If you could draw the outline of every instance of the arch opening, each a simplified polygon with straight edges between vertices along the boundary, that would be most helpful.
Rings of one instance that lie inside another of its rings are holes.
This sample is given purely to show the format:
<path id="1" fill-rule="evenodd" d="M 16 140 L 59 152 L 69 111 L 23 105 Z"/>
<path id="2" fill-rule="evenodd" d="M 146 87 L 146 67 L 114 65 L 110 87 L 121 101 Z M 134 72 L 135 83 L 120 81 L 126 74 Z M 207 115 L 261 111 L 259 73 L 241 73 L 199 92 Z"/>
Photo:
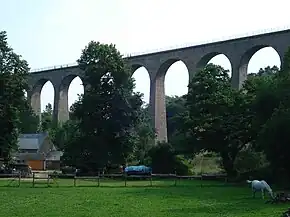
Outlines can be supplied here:
<path id="1" fill-rule="evenodd" d="M 70 82 L 68 89 L 68 110 L 71 111 L 71 106 L 77 101 L 78 101 L 80 95 L 84 94 L 84 86 L 82 81 L 80 77 L 79 76 L 75 76 Z"/>
<path id="2" fill-rule="evenodd" d="M 188 93 L 189 73 L 188 69 L 184 62 L 180 60 L 176 61 L 171 61 L 167 64 L 172 63 L 168 68 L 165 74 L 164 87 L 165 85 L 165 95 L 168 96 L 180 96 L 184 95 Z"/>
<path id="3" fill-rule="evenodd" d="M 206 65 L 211 63 L 212 64 L 218 65 L 222 67 L 226 70 L 228 70 L 228 73 L 231 78 L 232 76 L 232 65 L 229 59 L 226 55 L 221 53 L 214 52 L 206 55 L 198 62 L 197 67 L 199 69 L 201 69 L 205 67 Z"/>
<path id="4" fill-rule="evenodd" d="M 51 81 L 47 80 L 46 80 L 41 89 L 40 94 L 40 98 L 41 112 L 45 111 L 46 110 L 50 108 L 48 107 L 51 107 L 53 111 L 54 102 L 54 98 L 55 92 L 54 87 Z"/>
<path id="5" fill-rule="evenodd" d="M 246 70 L 248 75 L 260 73 L 258 72 L 262 69 L 263 70 L 266 68 L 270 69 L 274 67 L 275 65 L 279 70 L 281 66 L 281 58 L 278 53 L 273 47 L 269 46 L 258 46 L 251 49 L 247 52 L 245 54 L 242 60 L 241 67 L 245 69 Z"/>
<path id="6" fill-rule="evenodd" d="M 132 76 L 134 80 L 135 85 L 134 92 L 139 92 L 143 94 L 143 105 L 149 104 L 150 94 L 150 78 L 148 70 L 143 66 L 134 66 L 133 68 L 133 72 Z"/>

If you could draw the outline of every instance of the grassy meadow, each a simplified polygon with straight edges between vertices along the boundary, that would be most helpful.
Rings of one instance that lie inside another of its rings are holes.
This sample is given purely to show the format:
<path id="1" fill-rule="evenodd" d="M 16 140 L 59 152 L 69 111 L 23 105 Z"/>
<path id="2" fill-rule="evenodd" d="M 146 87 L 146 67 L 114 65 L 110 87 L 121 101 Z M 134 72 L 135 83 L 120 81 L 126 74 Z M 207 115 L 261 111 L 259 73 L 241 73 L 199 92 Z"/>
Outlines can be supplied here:
<path id="1" fill-rule="evenodd" d="M 67 180 L 63 179 L 50 183 L 50 187 L 47 187 L 47 182 L 38 180 L 33 189 L 31 180 L 21 181 L 20 187 L 16 187 L 17 181 L 10 183 L 10 180 L 0 180 L 0 195 L 1 199 L 0 208 L 0 217 L 29 217 L 33 216 L 42 217 L 51 217 L 55 216 L 62 217 L 97 217 L 101 216 L 116 217 L 136 217 L 140 216 L 144 217 L 148 216 L 165 217 L 185 216 L 200 217 L 214 217 L 218 216 L 231 217 L 263 217 L 279 216 L 283 211 L 287 209 L 287 204 L 267 204 L 257 194 L 258 198 L 252 198 L 251 191 L 249 186 L 234 186 L 223 182 L 211 181 L 203 181 L 201 187 L 201 181 L 195 180 L 178 180 L 176 186 L 174 186 L 174 180 L 153 180 L 153 185 L 151 188 L 149 180 L 133 181 L 127 181 L 127 187 L 124 187 L 124 182 L 120 180 L 101 180 L 100 187 L 96 187 L 98 183 L 94 180 L 77 180 L 77 187 L 73 187 L 73 180 Z"/>

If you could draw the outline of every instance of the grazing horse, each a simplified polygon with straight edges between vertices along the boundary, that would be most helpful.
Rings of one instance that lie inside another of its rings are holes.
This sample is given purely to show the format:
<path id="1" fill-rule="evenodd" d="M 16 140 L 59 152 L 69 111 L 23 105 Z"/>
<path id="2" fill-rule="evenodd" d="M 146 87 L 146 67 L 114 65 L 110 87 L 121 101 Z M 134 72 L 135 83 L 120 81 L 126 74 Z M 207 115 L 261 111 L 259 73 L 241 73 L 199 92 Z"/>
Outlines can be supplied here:
<path id="1" fill-rule="evenodd" d="M 267 183 L 266 181 L 262 180 L 261 181 L 257 180 L 252 180 L 254 181 L 247 180 L 247 183 L 251 184 L 251 187 L 253 192 L 253 196 L 255 199 L 255 194 L 257 191 L 261 191 L 263 200 L 264 198 L 264 190 L 266 190 L 273 199 L 274 197 L 273 192 L 271 188 Z"/>

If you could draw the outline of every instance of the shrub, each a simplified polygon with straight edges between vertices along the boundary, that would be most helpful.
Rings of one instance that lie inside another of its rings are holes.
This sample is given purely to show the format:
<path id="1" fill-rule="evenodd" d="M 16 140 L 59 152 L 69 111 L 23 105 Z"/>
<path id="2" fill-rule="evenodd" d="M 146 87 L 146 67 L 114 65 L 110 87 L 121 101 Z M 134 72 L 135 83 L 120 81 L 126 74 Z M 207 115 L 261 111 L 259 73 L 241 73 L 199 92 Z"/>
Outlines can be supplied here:
<path id="1" fill-rule="evenodd" d="M 152 168 L 153 173 L 160 173 L 167 174 L 176 172 L 177 174 L 181 175 L 185 175 L 189 174 L 190 170 L 190 167 L 188 161 L 184 159 L 184 157 L 176 155 L 175 151 L 171 145 L 171 144 L 163 142 L 164 143 L 159 143 L 155 146 L 153 147 L 149 150 L 145 159 L 146 165 L 150 165 Z"/>
<path id="2" fill-rule="evenodd" d="M 260 169 L 268 166 L 269 164 L 264 153 L 262 152 L 257 152 L 251 149 L 250 147 L 239 152 L 235 160 L 234 165 L 235 168 L 238 173 L 238 174 L 243 173 L 254 171 L 256 171 Z"/>

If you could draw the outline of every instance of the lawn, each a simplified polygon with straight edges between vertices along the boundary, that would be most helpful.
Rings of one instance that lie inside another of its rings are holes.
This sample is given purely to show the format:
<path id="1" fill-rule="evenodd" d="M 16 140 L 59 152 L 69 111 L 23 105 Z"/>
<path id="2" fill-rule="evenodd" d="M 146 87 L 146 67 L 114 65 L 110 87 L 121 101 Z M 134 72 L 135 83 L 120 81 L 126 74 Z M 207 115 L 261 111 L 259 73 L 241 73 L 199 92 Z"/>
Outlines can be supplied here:
<path id="1" fill-rule="evenodd" d="M 7 187 L 7 181 L 0 180 L 0 195 L 1 199 L 0 208 L 0 216 L 11 217 L 33 217 L 31 216 L 44 217 L 103 217 L 107 216 L 114 217 L 136 217 L 140 216 L 145 217 L 167 217 L 180 216 L 203 217 L 214 217 L 218 216 L 233 217 L 273 217 L 280 216 L 281 212 L 287 209 L 288 205 L 266 204 L 261 198 L 251 199 L 251 192 L 249 187 L 236 187 L 222 183 L 206 181 L 201 188 L 200 181 L 177 181 L 177 187 L 173 186 L 174 181 L 153 181 L 153 187 L 147 186 L 151 183 L 147 181 L 132 181 L 128 182 L 128 186 L 124 188 L 124 183 L 116 181 L 101 181 L 101 187 L 94 187 L 95 182 L 83 181 L 77 183 L 78 186 L 83 185 L 83 187 L 70 187 L 74 184 L 72 180 L 59 180 L 59 187 L 53 186 L 48 188 L 45 183 L 37 184 L 33 189 L 31 182 L 27 183 L 22 182 L 20 187 Z"/>

